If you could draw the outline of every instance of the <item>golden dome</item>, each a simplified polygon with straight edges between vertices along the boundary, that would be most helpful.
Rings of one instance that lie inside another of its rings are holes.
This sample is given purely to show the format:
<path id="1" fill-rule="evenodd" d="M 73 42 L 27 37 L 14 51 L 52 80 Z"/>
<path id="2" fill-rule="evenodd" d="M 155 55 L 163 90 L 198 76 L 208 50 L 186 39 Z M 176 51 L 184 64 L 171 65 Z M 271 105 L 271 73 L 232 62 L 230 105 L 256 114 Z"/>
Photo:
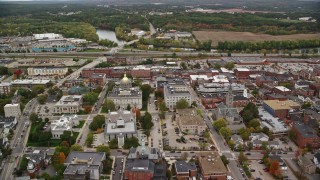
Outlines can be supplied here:
<path id="1" fill-rule="evenodd" d="M 127 77 L 125 72 L 123 79 L 122 77 L 121 83 L 124 84 L 130 83 L 130 81 L 128 77 Z"/>

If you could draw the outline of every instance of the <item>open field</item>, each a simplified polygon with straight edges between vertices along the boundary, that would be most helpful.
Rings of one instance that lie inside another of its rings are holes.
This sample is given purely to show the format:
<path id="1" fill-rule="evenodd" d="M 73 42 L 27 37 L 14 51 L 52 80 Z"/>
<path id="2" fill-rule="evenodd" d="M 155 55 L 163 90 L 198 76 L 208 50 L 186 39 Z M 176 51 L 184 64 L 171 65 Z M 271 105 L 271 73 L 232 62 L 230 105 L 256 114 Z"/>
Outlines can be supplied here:
<path id="1" fill-rule="evenodd" d="M 275 40 L 273 41 L 290 40 L 299 40 L 316 39 L 320 39 L 320 33 L 314 34 L 303 34 L 283 35 L 276 36 L 265 34 L 260 34 L 248 32 L 241 32 L 221 31 L 192 31 L 195 36 L 199 41 L 203 41 L 212 40 L 212 45 L 215 46 L 217 45 L 219 41 L 248 41 L 252 42 L 263 41 L 268 41 Z"/>

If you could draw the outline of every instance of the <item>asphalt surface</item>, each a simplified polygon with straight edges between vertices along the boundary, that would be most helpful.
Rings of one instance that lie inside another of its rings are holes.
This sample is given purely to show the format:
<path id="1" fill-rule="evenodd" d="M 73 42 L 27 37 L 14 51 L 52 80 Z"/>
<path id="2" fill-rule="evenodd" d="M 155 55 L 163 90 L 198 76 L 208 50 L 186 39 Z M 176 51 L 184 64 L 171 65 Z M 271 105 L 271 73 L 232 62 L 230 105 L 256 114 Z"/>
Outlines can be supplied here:
<path id="1" fill-rule="evenodd" d="M 2 179 L 9 180 L 14 179 L 13 174 L 15 167 L 16 169 L 22 157 L 24 148 L 26 143 L 30 128 L 29 116 L 37 104 L 37 101 L 34 99 L 27 103 L 21 117 L 18 119 L 18 123 L 14 131 L 14 136 L 10 142 L 10 147 L 12 150 L 12 154 L 5 160 L 5 165 L 1 173 L 0 179 Z"/>
<path id="2" fill-rule="evenodd" d="M 114 167 L 112 171 L 112 180 L 121 180 L 122 178 L 123 173 L 124 165 L 125 158 L 123 157 L 116 157 L 115 160 Z M 121 170 L 121 174 L 120 172 Z"/>
<path id="3" fill-rule="evenodd" d="M 229 162 L 228 166 L 230 170 L 231 175 L 234 179 L 238 180 L 245 179 L 241 173 L 239 167 L 238 168 L 237 157 L 230 149 L 225 142 L 225 141 L 213 127 L 212 122 L 213 122 L 211 118 L 211 117 L 208 116 L 208 112 L 205 108 L 200 102 L 200 100 L 197 95 L 195 91 L 189 86 L 189 90 L 193 98 L 197 103 L 197 107 L 201 110 L 204 117 L 205 122 L 212 135 L 212 137 L 216 146 L 216 147 L 221 155 L 225 155 L 228 158 Z"/>

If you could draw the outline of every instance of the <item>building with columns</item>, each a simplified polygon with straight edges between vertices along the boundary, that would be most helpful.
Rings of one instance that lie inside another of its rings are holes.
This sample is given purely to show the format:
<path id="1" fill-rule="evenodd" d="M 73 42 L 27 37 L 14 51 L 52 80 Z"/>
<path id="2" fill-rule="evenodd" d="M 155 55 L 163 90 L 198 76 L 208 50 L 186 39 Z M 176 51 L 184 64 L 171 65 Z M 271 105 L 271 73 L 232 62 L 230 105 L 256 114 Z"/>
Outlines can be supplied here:
<path id="1" fill-rule="evenodd" d="M 119 86 L 115 86 L 112 91 L 108 93 L 108 98 L 113 101 L 118 108 L 121 108 L 126 109 L 128 106 L 129 104 L 132 108 L 133 106 L 140 109 L 142 108 L 142 93 L 139 88 L 140 87 L 132 87 L 132 83 L 130 79 L 128 79 L 125 73 L 124 76 L 122 80 L 120 81 Z"/>
<path id="2" fill-rule="evenodd" d="M 137 136 L 136 119 L 135 115 L 133 112 L 125 110 L 120 109 L 119 111 L 113 112 L 109 112 L 106 117 L 105 128 L 104 134 L 107 142 L 111 141 L 113 139 L 117 139 L 119 148 L 121 148 L 124 144 L 124 139 L 132 137 Z"/>

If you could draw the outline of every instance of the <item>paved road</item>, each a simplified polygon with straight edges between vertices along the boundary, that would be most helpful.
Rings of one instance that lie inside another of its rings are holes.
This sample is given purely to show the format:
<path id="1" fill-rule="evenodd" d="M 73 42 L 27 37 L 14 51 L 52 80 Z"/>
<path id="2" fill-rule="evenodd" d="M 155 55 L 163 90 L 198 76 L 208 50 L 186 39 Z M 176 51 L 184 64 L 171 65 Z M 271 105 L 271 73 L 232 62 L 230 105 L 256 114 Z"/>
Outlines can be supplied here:
<path id="1" fill-rule="evenodd" d="M 122 157 L 119 156 L 115 158 L 115 161 L 113 169 L 114 172 L 112 172 L 113 174 L 112 180 L 121 180 L 122 178 L 124 165 L 123 161 L 124 163 L 125 159 L 126 158 Z M 120 172 L 121 170 L 121 174 Z"/>
<path id="2" fill-rule="evenodd" d="M 162 132 L 159 115 L 157 110 L 155 110 L 155 106 L 154 102 L 155 98 L 153 93 L 152 95 L 151 93 L 148 106 L 148 111 L 152 116 L 152 121 L 154 124 L 154 125 L 151 130 L 149 140 L 149 146 L 152 147 L 157 148 L 161 150 L 163 149 Z"/>
<path id="3" fill-rule="evenodd" d="M 14 133 L 15 133 L 13 138 L 10 143 L 10 148 L 12 149 L 12 153 L 7 159 L 4 167 L 1 173 L 0 179 L 4 179 L 9 180 L 14 179 L 14 178 L 12 174 L 14 170 L 17 166 L 18 165 L 23 153 L 24 148 L 26 143 L 30 128 L 29 121 L 29 116 L 37 104 L 37 101 L 34 99 L 27 103 L 21 117 L 18 119 L 18 123 L 15 129 Z"/>
<path id="4" fill-rule="evenodd" d="M 205 122 L 212 135 L 213 140 L 218 150 L 221 155 L 225 155 L 228 158 L 229 162 L 228 166 L 230 170 L 231 174 L 232 177 L 237 180 L 245 179 L 241 173 L 239 168 L 238 167 L 237 158 L 227 145 L 224 140 L 217 132 L 213 127 L 211 117 L 208 116 L 208 112 L 205 108 L 200 102 L 200 100 L 197 95 L 195 91 L 189 86 L 189 90 L 193 98 L 191 99 L 194 100 L 197 102 L 197 107 L 201 110 L 204 117 Z"/>

